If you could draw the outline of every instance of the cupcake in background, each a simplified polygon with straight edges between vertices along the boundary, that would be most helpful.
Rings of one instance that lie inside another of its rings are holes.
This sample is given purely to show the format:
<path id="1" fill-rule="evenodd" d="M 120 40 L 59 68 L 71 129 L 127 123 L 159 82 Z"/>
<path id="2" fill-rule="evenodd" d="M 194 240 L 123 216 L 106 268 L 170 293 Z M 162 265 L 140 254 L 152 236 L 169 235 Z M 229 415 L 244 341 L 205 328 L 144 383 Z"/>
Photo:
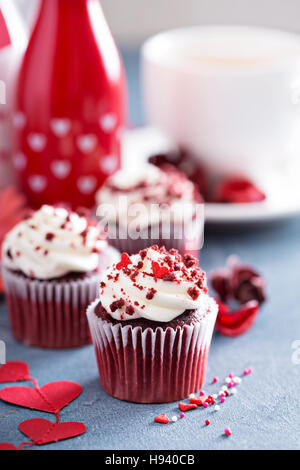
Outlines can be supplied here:
<path id="1" fill-rule="evenodd" d="M 99 370 L 101 385 L 106 392 L 119 399 L 142 403 L 159 403 L 179 400 L 200 389 L 204 384 L 208 354 L 218 309 L 214 300 L 208 296 L 205 273 L 197 267 L 198 261 L 190 255 L 181 256 L 176 249 L 168 250 L 153 246 L 130 257 L 123 252 L 120 262 L 109 268 L 102 278 L 100 298 L 89 306 L 87 313 Z"/>
<path id="2" fill-rule="evenodd" d="M 97 216 L 108 226 L 108 234 L 111 244 L 122 252 L 135 253 L 154 244 L 164 246 L 168 249 L 174 248 L 182 253 L 191 252 L 198 255 L 202 243 L 203 231 L 203 200 L 193 183 L 187 179 L 185 175 L 170 165 L 166 165 L 161 169 L 151 164 L 119 171 L 109 178 L 96 195 Z"/>
<path id="3" fill-rule="evenodd" d="M 13 334 L 17 340 L 27 345 L 48 348 L 68 348 L 81 346 L 91 342 L 85 312 L 87 307 L 98 292 L 101 275 L 105 268 L 117 259 L 119 253 L 113 248 L 109 247 L 106 236 L 96 223 L 79 214 L 60 207 L 54 207 L 45 205 L 17 225 L 6 235 L 2 247 L 2 273 L 5 292 Z"/>

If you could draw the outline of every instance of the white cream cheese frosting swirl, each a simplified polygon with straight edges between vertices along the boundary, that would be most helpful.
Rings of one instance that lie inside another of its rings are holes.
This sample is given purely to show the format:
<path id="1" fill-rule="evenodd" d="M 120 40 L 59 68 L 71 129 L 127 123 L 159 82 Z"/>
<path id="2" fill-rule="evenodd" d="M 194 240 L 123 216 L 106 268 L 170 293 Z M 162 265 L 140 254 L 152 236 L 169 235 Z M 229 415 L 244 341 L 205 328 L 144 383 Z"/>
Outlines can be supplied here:
<path id="1" fill-rule="evenodd" d="M 29 277 L 44 280 L 60 277 L 73 272 L 83 273 L 96 270 L 99 265 L 99 254 L 107 245 L 106 239 L 98 226 L 93 224 L 85 217 L 64 208 L 45 205 L 14 227 L 7 235 L 2 246 L 2 264 L 9 269 L 22 272 Z"/>
<path id="2" fill-rule="evenodd" d="M 101 305 L 112 318 L 121 321 L 142 318 L 158 322 L 168 322 L 179 316 L 187 310 L 199 309 L 204 315 L 208 312 L 210 298 L 207 294 L 206 275 L 197 265 L 197 260 L 189 255 L 182 256 L 175 250 L 166 251 L 164 247 L 159 249 L 156 245 L 146 250 L 142 250 L 138 255 L 129 256 L 123 253 L 120 263 L 115 264 L 107 270 L 102 278 L 100 298 Z"/>
<path id="3" fill-rule="evenodd" d="M 142 228 L 158 223 L 167 216 L 173 221 L 181 221 L 186 218 L 191 219 L 195 212 L 196 203 L 201 201 L 200 196 L 196 189 L 194 184 L 186 178 L 186 176 L 172 167 L 166 167 L 166 172 L 151 164 L 146 164 L 125 170 L 120 170 L 109 178 L 96 195 L 97 215 L 118 223 L 122 225 L 130 223 L 135 223 Z"/>

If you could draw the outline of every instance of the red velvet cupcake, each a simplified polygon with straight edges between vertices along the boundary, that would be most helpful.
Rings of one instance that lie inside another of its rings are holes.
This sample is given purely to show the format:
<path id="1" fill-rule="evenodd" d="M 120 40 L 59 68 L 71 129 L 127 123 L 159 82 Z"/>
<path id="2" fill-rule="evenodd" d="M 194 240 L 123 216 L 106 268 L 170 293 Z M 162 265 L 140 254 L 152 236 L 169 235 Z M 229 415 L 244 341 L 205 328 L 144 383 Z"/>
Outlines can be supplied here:
<path id="1" fill-rule="evenodd" d="M 13 228 L 5 238 L 2 248 L 2 272 L 8 309 L 13 333 L 17 340 L 27 345 L 48 348 L 68 348 L 81 346 L 90 343 L 90 335 L 85 313 L 87 307 L 97 294 L 100 280 L 103 270 L 120 256 L 114 248 L 108 248 L 106 237 L 97 225 L 83 216 L 59 207 L 44 206 Z"/>
<path id="2" fill-rule="evenodd" d="M 195 186 L 185 175 L 169 165 L 165 165 L 163 170 L 151 164 L 148 164 L 127 170 L 121 170 L 110 177 L 96 195 L 97 214 L 108 226 L 108 234 L 111 244 L 116 247 L 119 251 L 133 254 L 154 244 L 164 246 L 168 249 L 174 248 L 183 254 L 187 252 L 198 253 L 202 245 L 203 229 L 203 201 Z"/>
<path id="3" fill-rule="evenodd" d="M 207 359 L 218 308 L 214 300 L 208 296 L 205 273 L 197 267 L 198 261 L 190 255 L 181 256 L 175 249 L 168 250 L 153 246 L 131 257 L 123 253 L 121 261 L 108 269 L 102 279 L 100 298 L 88 307 L 87 313 L 98 365 L 102 387 L 110 395 L 123 400 L 142 403 L 161 403 L 179 400 L 198 390 L 203 386 L 205 378 Z"/>

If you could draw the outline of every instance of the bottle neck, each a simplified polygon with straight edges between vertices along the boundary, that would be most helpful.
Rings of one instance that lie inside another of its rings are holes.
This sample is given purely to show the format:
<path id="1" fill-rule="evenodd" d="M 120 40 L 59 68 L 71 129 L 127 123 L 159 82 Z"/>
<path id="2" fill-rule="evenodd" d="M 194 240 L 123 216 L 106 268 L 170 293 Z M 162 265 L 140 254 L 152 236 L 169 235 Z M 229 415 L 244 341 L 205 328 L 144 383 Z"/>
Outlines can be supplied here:
<path id="1" fill-rule="evenodd" d="M 98 7 L 102 8 L 100 4 L 99 0 L 41 0 L 41 3 L 38 18 L 45 18 L 50 23 L 57 21 L 61 18 L 68 18 L 81 17 L 81 19 L 89 16 L 89 11 L 93 4 L 98 3 Z"/>

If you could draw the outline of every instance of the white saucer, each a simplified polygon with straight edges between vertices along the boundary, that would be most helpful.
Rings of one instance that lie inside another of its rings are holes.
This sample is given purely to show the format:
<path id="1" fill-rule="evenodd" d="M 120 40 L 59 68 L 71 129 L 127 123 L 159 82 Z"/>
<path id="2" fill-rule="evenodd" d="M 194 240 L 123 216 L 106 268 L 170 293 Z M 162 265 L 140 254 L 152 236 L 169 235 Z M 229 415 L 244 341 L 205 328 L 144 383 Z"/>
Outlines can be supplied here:
<path id="1" fill-rule="evenodd" d="M 291 171 L 287 174 L 282 172 L 275 177 L 270 181 L 264 184 L 262 188 L 267 196 L 267 200 L 259 203 L 243 204 L 228 204 L 206 203 L 205 211 L 207 223 L 231 224 L 234 223 L 252 223 L 269 222 L 300 215 L 300 184 L 299 179 L 300 171 Z M 150 155 L 171 150 L 175 146 L 161 132 L 151 127 L 141 127 L 136 129 L 126 131 L 123 140 L 123 167 L 131 167 L 146 162 Z"/>

